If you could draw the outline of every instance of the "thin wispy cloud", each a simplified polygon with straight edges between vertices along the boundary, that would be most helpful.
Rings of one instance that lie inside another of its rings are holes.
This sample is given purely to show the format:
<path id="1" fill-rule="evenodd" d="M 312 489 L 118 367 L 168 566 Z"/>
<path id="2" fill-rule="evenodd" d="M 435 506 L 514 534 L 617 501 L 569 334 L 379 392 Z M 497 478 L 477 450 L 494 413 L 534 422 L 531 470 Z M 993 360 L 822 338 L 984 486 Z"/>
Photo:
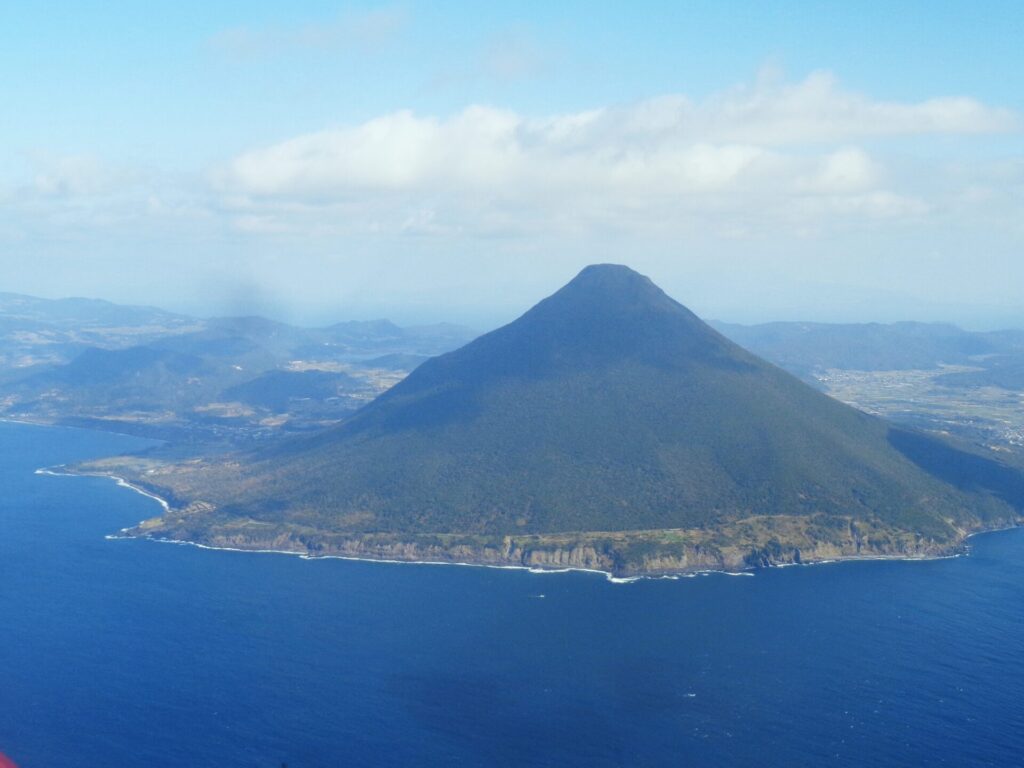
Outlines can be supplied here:
<path id="1" fill-rule="evenodd" d="M 30 191 L 41 196 L 67 198 L 89 195 L 95 195 L 108 192 L 125 181 L 124 175 L 107 166 L 102 160 L 94 155 L 84 154 L 60 154 L 36 152 L 30 158 L 30 164 L 32 169 Z"/>
<path id="2" fill-rule="evenodd" d="M 479 69 L 489 76 L 505 80 L 517 80 L 539 76 L 547 70 L 557 57 L 555 53 L 537 42 L 527 29 L 510 29 L 490 40 L 485 46 L 480 57 Z"/>
<path id="3" fill-rule="evenodd" d="M 450 61 L 428 77 L 425 86 L 428 92 L 435 93 L 453 91 L 466 86 L 477 87 L 521 85 L 529 81 L 542 82 L 553 75 L 560 74 L 560 67 L 565 64 L 567 57 L 564 49 L 543 41 L 528 27 L 520 25 L 507 28 L 460 52 L 455 61 Z"/>
<path id="4" fill-rule="evenodd" d="M 285 54 L 290 52 L 323 51 L 375 50 L 392 41 L 406 25 L 408 18 L 406 11 L 395 8 L 381 8 L 367 11 L 348 11 L 328 20 L 295 25 L 263 26 L 238 26 L 220 31 L 207 41 L 208 47 L 215 52 L 237 59 L 246 59 Z"/>

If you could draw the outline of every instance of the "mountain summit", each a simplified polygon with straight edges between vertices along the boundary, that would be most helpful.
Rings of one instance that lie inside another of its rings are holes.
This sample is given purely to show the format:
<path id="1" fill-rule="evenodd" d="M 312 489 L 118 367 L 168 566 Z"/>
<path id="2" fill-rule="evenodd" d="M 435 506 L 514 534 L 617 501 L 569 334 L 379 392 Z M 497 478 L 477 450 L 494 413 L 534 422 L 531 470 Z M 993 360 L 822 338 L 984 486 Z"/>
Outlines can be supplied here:
<path id="1" fill-rule="evenodd" d="M 957 545 L 966 532 L 1018 519 L 1024 503 L 1024 483 L 1014 469 L 919 433 L 902 430 L 829 398 L 725 339 L 645 277 L 622 265 L 594 265 L 513 322 L 453 352 L 428 360 L 397 385 L 336 427 L 258 454 L 170 468 L 142 479 L 149 485 L 193 504 L 141 526 L 135 533 L 220 545 L 379 557 L 598 568 L 623 573 L 671 571 L 847 556 L 936 554 Z"/>
<path id="2" fill-rule="evenodd" d="M 624 370 L 699 374 L 701 368 L 740 370 L 760 362 L 701 321 L 694 313 L 672 299 L 646 277 L 623 265 L 590 265 L 559 291 L 536 305 L 516 321 L 479 338 L 459 350 L 427 361 L 411 376 L 369 405 L 343 426 L 340 430 L 353 432 L 383 420 L 393 426 L 404 421 L 438 423 L 457 414 L 465 414 L 499 390 L 516 382 L 525 387 L 522 396 L 552 380 L 569 382 Z M 628 385 L 616 420 L 642 414 L 628 404 L 643 395 L 644 384 L 633 390 Z M 589 419 L 587 398 L 578 400 L 575 419 L 581 426 Z M 613 421 L 591 421 L 589 427 L 598 432 L 611 426 Z M 335 433 L 325 433 L 317 442 L 329 442 Z M 615 378 L 608 378 L 607 388 L 614 387 Z"/>
<path id="3" fill-rule="evenodd" d="M 603 264 L 589 266 L 563 288 L 538 304 L 515 322 L 481 339 L 490 347 L 517 347 L 525 356 L 548 354 L 547 362 L 552 363 L 560 356 L 642 360 L 675 366 L 681 362 L 680 357 L 712 353 L 726 341 L 685 307 L 670 298 L 649 279 L 624 266 Z"/>

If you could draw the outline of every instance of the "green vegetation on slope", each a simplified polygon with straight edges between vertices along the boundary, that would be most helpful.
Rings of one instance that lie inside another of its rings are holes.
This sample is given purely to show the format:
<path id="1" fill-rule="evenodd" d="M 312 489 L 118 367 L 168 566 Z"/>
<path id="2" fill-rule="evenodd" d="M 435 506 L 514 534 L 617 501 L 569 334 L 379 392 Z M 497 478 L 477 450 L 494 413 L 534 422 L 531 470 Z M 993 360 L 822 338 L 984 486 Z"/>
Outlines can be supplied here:
<path id="1" fill-rule="evenodd" d="M 337 427 L 257 454 L 178 467 L 146 480 L 184 499 L 208 501 L 212 507 L 150 525 L 147 534 L 202 536 L 231 529 L 303 532 L 307 546 L 318 536 L 390 536 L 396 545 L 432 535 L 547 537 L 577 532 L 700 531 L 700 547 L 747 547 L 756 558 L 815 542 L 813 531 L 831 529 L 821 520 L 835 519 L 835 531 L 848 532 L 854 520 L 881 531 L 877 549 L 907 547 L 906 535 L 924 547 L 956 543 L 965 531 L 1016 517 L 1024 504 L 1024 486 L 1015 470 L 883 422 L 831 399 L 731 343 L 642 277 L 624 267 L 605 265 L 585 269 L 573 282 L 513 323 L 420 366 L 409 377 Z M 802 526 L 740 534 L 736 521 L 766 518 L 806 521 Z M 619 560 L 646 557 L 633 538 L 618 550 Z"/>

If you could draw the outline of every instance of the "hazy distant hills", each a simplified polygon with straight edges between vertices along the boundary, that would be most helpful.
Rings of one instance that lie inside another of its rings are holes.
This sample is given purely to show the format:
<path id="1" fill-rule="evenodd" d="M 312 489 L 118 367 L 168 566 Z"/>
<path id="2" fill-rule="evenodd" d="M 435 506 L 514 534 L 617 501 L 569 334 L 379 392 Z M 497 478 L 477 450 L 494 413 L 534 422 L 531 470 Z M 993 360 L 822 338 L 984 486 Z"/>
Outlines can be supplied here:
<path id="1" fill-rule="evenodd" d="M 0 314 L 4 319 L 77 330 L 100 328 L 111 329 L 146 326 L 165 329 L 185 327 L 195 323 L 194 319 L 153 307 L 119 305 L 99 299 L 80 298 L 46 299 L 18 294 L 0 292 Z"/>
<path id="2" fill-rule="evenodd" d="M 942 365 L 971 365 L 986 367 L 1007 356 L 1024 356 L 1024 331 L 970 332 L 949 324 L 906 322 L 891 323 L 835 324 L 797 322 L 780 322 L 749 326 L 714 321 L 713 326 L 738 344 L 802 377 L 810 377 L 814 372 L 835 369 L 870 371 L 932 369 Z"/>
<path id="3" fill-rule="evenodd" d="M 181 510 L 136 532 L 218 545 L 413 559 L 468 559 L 479 562 L 599 567 L 627 574 L 847 556 L 936 554 L 958 544 L 965 532 L 1018 519 L 1024 502 L 1024 477 L 1006 464 L 920 433 L 901 429 L 833 400 L 729 341 L 643 277 L 623 266 L 601 265 L 585 269 L 572 282 L 512 323 L 421 365 L 408 377 L 336 427 L 233 459 L 150 469 L 141 480 L 171 495 Z"/>
<path id="4" fill-rule="evenodd" d="M 147 343 L 168 334 L 181 333 L 200 326 L 195 319 L 149 307 L 123 306 L 100 300 L 76 298 L 50 300 L 9 293 L 0 293 L 0 382 L 11 374 L 35 366 L 65 363 L 89 347 L 118 348 Z"/>
<path id="5" fill-rule="evenodd" d="M 454 324 L 403 328 L 387 321 L 347 322 L 324 328 L 300 328 L 259 317 L 194 319 L 152 308 L 118 306 L 107 302 L 82 299 L 47 300 L 0 293 L 0 416 L 102 427 L 174 439 L 205 440 L 246 439 L 287 429 L 308 429 L 336 421 L 380 393 L 429 356 L 460 346 L 475 335 Z"/>

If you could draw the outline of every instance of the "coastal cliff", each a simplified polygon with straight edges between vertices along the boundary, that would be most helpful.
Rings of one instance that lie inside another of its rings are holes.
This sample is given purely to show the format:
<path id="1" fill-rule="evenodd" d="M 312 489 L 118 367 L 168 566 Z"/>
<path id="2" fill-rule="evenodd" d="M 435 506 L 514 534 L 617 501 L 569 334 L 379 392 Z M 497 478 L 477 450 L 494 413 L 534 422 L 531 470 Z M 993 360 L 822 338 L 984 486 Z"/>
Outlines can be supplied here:
<path id="1" fill-rule="evenodd" d="M 334 533 L 290 525 L 235 519 L 210 526 L 208 517 L 214 510 L 201 503 L 154 518 L 121 533 L 133 537 L 189 543 L 212 548 L 293 553 L 311 557 L 341 557 L 386 561 L 446 563 L 553 570 L 574 569 L 601 571 L 615 577 L 670 575 L 707 571 L 734 572 L 781 565 L 855 559 L 920 559 L 950 555 L 961 551 L 964 538 L 977 530 L 962 530 L 948 540 L 936 540 L 847 519 L 841 528 L 822 516 L 806 518 L 784 517 L 741 520 L 717 530 L 677 529 L 646 531 L 597 532 L 491 537 L 452 534 Z M 1003 525 L 1018 524 L 1021 520 L 1005 520 Z"/>

